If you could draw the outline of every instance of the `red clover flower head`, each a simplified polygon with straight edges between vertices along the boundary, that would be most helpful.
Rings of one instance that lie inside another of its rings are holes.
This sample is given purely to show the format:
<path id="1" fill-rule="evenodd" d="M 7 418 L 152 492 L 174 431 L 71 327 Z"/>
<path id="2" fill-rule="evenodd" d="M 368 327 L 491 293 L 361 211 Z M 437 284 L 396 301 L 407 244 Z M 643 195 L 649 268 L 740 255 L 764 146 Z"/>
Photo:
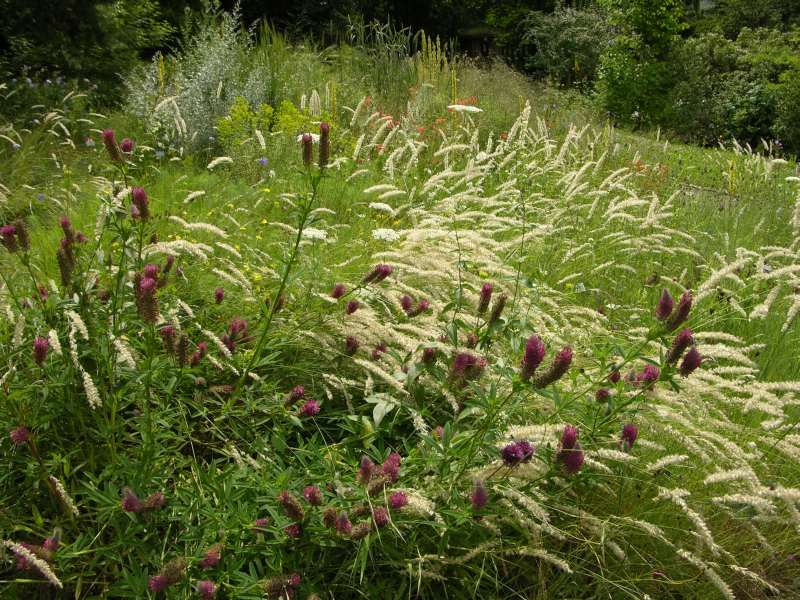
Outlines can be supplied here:
<path id="1" fill-rule="evenodd" d="M 5 225 L 0 228 L 0 241 L 10 254 L 17 251 L 18 247 L 16 236 L 16 228 L 12 225 Z"/>
<path id="2" fill-rule="evenodd" d="M 313 417 L 319 414 L 320 410 L 320 405 L 316 400 L 312 399 L 307 399 L 303 404 L 298 411 L 300 416 L 309 417 Z"/>
<path id="3" fill-rule="evenodd" d="M 396 482 L 399 475 L 399 470 L 401 462 L 401 458 L 399 454 L 392 451 L 385 461 L 382 466 L 382 474 L 386 476 L 392 482 Z"/>
<path id="4" fill-rule="evenodd" d="M 545 354 L 545 347 L 543 341 L 539 337 L 534 335 L 528 338 L 526 344 L 521 366 L 521 377 L 523 381 L 528 381 L 531 377 L 544 358 Z"/>
<path id="5" fill-rule="evenodd" d="M 642 371 L 635 376 L 635 382 L 645 386 L 650 386 L 660 379 L 660 370 L 656 365 L 649 364 L 644 367 Z"/>
<path id="6" fill-rule="evenodd" d="M 562 435 L 560 448 L 556 456 L 556 461 L 560 463 L 567 474 L 573 474 L 579 471 L 584 461 L 584 454 L 580 445 L 577 440 L 578 434 L 577 429 L 573 426 L 567 424 Z"/>
<path id="7" fill-rule="evenodd" d="M 692 346 L 686 354 L 679 368 L 680 374 L 684 377 L 686 377 L 696 370 L 702 364 L 702 357 L 696 347 Z"/>
<path id="8" fill-rule="evenodd" d="M 412 318 L 417 316 L 427 311 L 430 307 L 430 302 L 426 299 L 420 299 L 414 307 L 407 311 L 406 312 L 408 317 Z"/>
<path id="9" fill-rule="evenodd" d="M 632 448 L 638 436 L 638 428 L 632 424 L 625 424 L 622 429 L 620 441 L 620 445 L 623 450 L 627 452 Z"/>
<path id="10" fill-rule="evenodd" d="M 404 295 L 400 301 L 401 307 L 406 314 L 407 314 L 412 310 L 413 306 L 413 300 L 409 295 Z"/>
<path id="11" fill-rule="evenodd" d="M 137 513 L 141 512 L 144 508 L 143 504 L 136 494 L 129 488 L 124 488 L 121 503 L 122 510 L 126 512 Z"/>
<path id="12" fill-rule="evenodd" d="M 119 145 L 120 150 L 125 153 L 131 153 L 134 148 L 134 141 L 129 138 L 124 138 Z"/>
<path id="13" fill-rule="evenodd" d="M 333 298 L 338 300 L 340 298 L 345 295 L 346 291 L 346 287 L 341 283 L 336 283 L 333 288 L 330 295 Z"/>
<path id="14" fill-rule="evenodd" d="M 473 510 L 477 511 L 485 507 L 488 501 L 488 492 L 483 481 L 477 480 L 474 485 L 470 498 Z"/>
<path id="15" fill-rule="evenodd" d="M 222 544 L 215 544 L 205 551 L 203 557 L 199 562 L 199 566 L 204 569 L 210 569 L 216 567 L 219 563 L 221 559 Z"/>
<path id="16" fill-rule="evenodd" d="M 36 364 L 41 366 L 46 361 L 50 346 L 48 339 L 43 337 L 36 337 L 33 346 L 33 357 Z"/>
<path id="17" fill-rule="evenodd" d="M 393 271 L 393 266 L 386 264 L 377 264 L 362 280 L 362 284 L 379 283 L 388 277 Z"/>
<path id="18" fill-rule="evenodd" d="M 390 495 L 389 500 L 389 504 L 392 509 L 397 510 L 401 509 L 408 504 L 408 499 L 406 494 L 402 491 L 396 491 Z"/>
<path id="19" fill-rule="evenodd" d="M 131 191 L 132 206 L 136 208 L 139 213 L 135 216 L 143 220 L 147 220 L 149 217 L 149 200 L 145 191 L 142 187 L 133 187 Z"/>
<path id="20" fill-rule="evenodd" d="M 213 581 L 209 580 L 199 580 L 196 585 L 196 593 L 204 600 L 212 600 L 216 597 L 217 587 Z"/>
<path id="21" fill-rule="evenodd" d="M 166 502 L 166 498 L 164 494 L 159 491 L 152 494 L 146 499 L 143 508 L 146 510 L 157 510 L 163 508 Z"/>
<path id="22" fill-rule="evenodd" d="M 288 393 L 285 399 L 284 403 L 286 406 L 290 406 L 294 404 L 305 396 L 305 388 L 301 385 L 297 385 Z"/>
<path id="23" fill-rule="evenodd" d="M 375 508 L 372 514 L 376 527 L 381 528 L 388 524 L 390 520 L 390 516 L 388 511 L 385 507 L 381 506 Z"/>
<path id="24" fill-rule="evenodd" d="M 357 351 L 360 345 L 359 341 L 355 337 L 351 336 L 347 336 L 345 342 L 345 354 L 348 356 L 353 356 Z"/>
<path id="25" fill-rule="evenodd" d="M 306 133 L 301 136 L 302 153 L 302 157 L 304 165 L 308 168 L 311 164 L 313 159 L 313 139 L 310 133 Z"/>
<path id="26" fill-rule="evenodd" d="M 261 517 L 263 518 L 258 518 L 254 520 L 251 529 L 254 533 L 263 533 L 265 530 L 269 522 L 267 518 Z"/>
<path id="27" fill-rule="evenodd" d="M 352 531 L 352 524 L 347 513 L 343 511 L 336 517 L 335 527 L 337 532 L 343 535 L 349 535 Z"/>
<path id="28" fill-rule="evenodd" d="M 690 291 L 686 291 L 682 295 L 676 307 L 671 315 L 665 323 L 667 330 L 672 331 L 682 324 L 687 320 L 692 307 L 693 299 Z"/>
<path id="29" fill-rule="evenodd" d="M 573 357 L 573 352 L 571 347 L 567 346 L 560 350 L 556 355 L 552 363 L 547 371 L 536 377 L 534 383 L 536 387 L 543 388 L 557 381 L 569 370 Z"/>
<path id="30" fill-rule="evenodd" d="M 214 296 L 215 302 L 216 304 L 220 304 L 223 301 L 225 293 L 224 289 L 221 287 L 217 287 L 214 292 Z"/>
<path id="31" fill-rule="evenodd" d="M 382 355 L 386 353 L 388 349 L 385 343 L 379 343 L 373 350 L 371 356 L 373 360 L 379 360 Z"/>
<path id="32" fill-rule="evenodd" d="M 346 308 L 346 314 L 350 315 L 357 311 L 360 307 L 360 303 L 356 300 L 351 300 L 347 303 Z"/>
<path id="33" fill-rule="evenodd" d="M 319 164 L 320 168 L 324 168 L 328 163 L 330 155 L 330 125 L 326 122 L 322 122 L 320 125 L 319 154 Z"/>
<path id="34" fill-rule="evenodd" d="M 495 301 L 493 305 L 491 313 L 489 317 L 488 322 L 491 324 L 498 322 L 501 316 L 507 302 L 508 298 L 507 294 L 501 294 Z"/>
<path id="35" fill-rule="evenodd" d="M 674 300 L 667 289 L 664 289 L 657 304 L 655 313 L 657 318 L 662 321 L 664 321 L 669 317 L 673 310 L 674 306 Z"/>
<path id="36" fill-rule="evenodd" d="M 427 347 L 423 349 L 422 356 L 422 362 L 427 365 L 431 365 L 435 363 L 437 354 L 437 350 L 431 347 Z"/>
<path id="37" fill-rule="evenodd" d="M 303 491 L 303 496 L 307 502 L 313 506 L 320 506 L 323 501 L 323 497 L 321 492 L 318 486 L 310 485 L 305 487 Z"/>
<path id="38" fill-rule="evenodd" d="M 123 158 L 120 152 L 120 149 L 116 141 L 114 129 L 104 129 L 102 133 L 103 142 L 109 155 L 110 159 L 114 162 L 123 163 Z"/>
<path id="39" fill-rule="evenodd" d="M 693 331 L 687 328 L 680 331 L 676 336 L 671 346 L 666 355 L 665 360 L 667 364 L 675 364 L 680 358 L 688 347 L 694 343 Z"/>
<path id="40" fill-rule="evenodd" d="M 535 450 L 532 444 L 526 440 L 517 440 L 506 445 L 501 451 L 501 458 L 506 466 L 512 467 L 524 462 L 529 462 L 532 458 Z"/>
<path id="41" fill-rule="evenodd" d="M 288 537 L 293 538 L 297 538 L 301 537 L 302 533 L 302 528 L 301 524 L 297 523 L 292 524 L 288 525 L 284 528 L 284 531 Z"/>
<path id="42" fill-rule="evenodd" d="M 169 583 L 166 577 L 162 575 L 156 575 L 149 578 L 148 587 L 153 593 L 160 593 L 164 591 L 169 587 Z"/>
<path id="43" fill-rule="evenodd" d="M 607 388 L 599 388 L 595 393 L 595 400 L 599 403 L 605 403 L 609 401 L 611 397 L 611 391 Z"/>
<path id="44" fill-rule="evenodd" d="M 18 446 L 26 443 L 29 441 L 31 434 L 30 430 L 24 426 L 18 426 L 10 431 L 10 438 L 13 445 Z"/>
<path id="45" fill-rule="evenodd" d="M 462 383 L 479 378 L 487 364 L 486 359 L 467 352 L 457 353 L 454 359 L 451 368 L 451 376 L 453 380 Z"/>
<path id="46" fill-rule="evenodd" d="M 288 491 L 284 490 L 278 495 L 278 503 L 283 507 L 284 511 L 288 517 L 296 521 L 302 521 L 304 517 L 304 511 L 297 498 Z"/>
<path id="47" fill-rule="evenodd" d="M 477 310 L 478 314 L 483 315 L 486 311 L 490 303 L 493 291 L 493 287 L 491 283 L 484 283 L 482 287 L 480 292 L 478 305 Z"/>
<path id="48" fill-rule="evenodd" d="M 364 484 L 369 483 L 376 469 L 376 466 L 368 456 L 364 455 L 361 459 L 359 469 L 357 475 L 357 480 Z"/>
<path id="49" fill-rule="evenodd" d="M 619 369 L 615 367 L 612 370 L 609 374 L 608 377 L 609 382 L 615 384 L 619 382 L 621 378 L 621 375 Z"/>

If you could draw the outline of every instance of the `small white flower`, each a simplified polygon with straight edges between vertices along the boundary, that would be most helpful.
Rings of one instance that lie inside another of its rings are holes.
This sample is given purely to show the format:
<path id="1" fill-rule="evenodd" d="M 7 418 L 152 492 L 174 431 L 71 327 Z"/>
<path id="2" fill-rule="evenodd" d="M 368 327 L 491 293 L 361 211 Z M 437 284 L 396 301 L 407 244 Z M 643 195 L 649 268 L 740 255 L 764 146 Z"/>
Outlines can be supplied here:
<path id="1" fill-rule="evenodd" d="M 303 237 L 314 240 L 327 240 L 327 232 L 323 230 L 311 227 L 308 227 L 303 230 Z"/>
<path id="2" fill-rule="evenodd" d="M 309 135 L 311 135 L 313 144 L 314 143 L 318 143 L 319 139 L 319 134 L 309 133 Z M 298 143 L 302 142 L 303 136 L 307 134 L 301 134 L 296 137 Z"/>
<path id="3" fill-rule="evenodd" d="M 399 233 L 396 230 L 387 228 L 380 228 L 372 231 L 372 237 L 377 240 L 392 242 L 397 241 L 400 237 Z"/>
<path id="4" fill-rule="evenodd" d="M 454 112 L 475 113 L 483 112 L 484 111 L 476 106 L 468 105 L 457 104 L 447 105 L 447 109 Z"/>

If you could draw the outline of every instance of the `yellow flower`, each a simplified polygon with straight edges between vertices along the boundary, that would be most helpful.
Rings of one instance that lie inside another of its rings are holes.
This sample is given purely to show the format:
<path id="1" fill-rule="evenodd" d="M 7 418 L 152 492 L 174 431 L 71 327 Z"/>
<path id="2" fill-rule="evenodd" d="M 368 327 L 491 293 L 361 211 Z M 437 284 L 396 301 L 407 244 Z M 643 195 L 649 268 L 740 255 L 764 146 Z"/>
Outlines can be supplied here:
<path id="1" fill-rule="evenodd" d="M 267 219 L 262 219 L 260 223 L 260 224 L 265 225 L 268 223 Z"/>

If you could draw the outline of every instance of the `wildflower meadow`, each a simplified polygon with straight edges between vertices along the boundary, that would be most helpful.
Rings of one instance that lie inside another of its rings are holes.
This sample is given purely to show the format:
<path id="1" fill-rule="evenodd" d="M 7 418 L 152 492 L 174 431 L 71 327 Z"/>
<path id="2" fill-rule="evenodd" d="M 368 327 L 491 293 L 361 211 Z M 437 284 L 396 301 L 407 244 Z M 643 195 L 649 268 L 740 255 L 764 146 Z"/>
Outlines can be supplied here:
<path id="1" fill-rule="evenodd" d="M 217 13 L 179 50 L 140 65 L 117 83 L 125 101 L 111 111 L 97 108 L 86 83 L 66 81 L 47 98 L 0 120 L 0 588 L 1 598 L 399 599 L 406 598 L 666 599 L 800 598 L 800 181 L 793 162 L 768 143 L 701 148 L 674 143 L 659 132 L 639 134 L 614 128 L 574 94 L 531 82 L 499 62 L 478 65 L 422 32 L 353 23 L 350 43 L 327 47 L 290 39 L 268 27 L 246 31 L 233 13 Z M 24 80 L 0 82 L 6 100 L 32 89 Z"/>

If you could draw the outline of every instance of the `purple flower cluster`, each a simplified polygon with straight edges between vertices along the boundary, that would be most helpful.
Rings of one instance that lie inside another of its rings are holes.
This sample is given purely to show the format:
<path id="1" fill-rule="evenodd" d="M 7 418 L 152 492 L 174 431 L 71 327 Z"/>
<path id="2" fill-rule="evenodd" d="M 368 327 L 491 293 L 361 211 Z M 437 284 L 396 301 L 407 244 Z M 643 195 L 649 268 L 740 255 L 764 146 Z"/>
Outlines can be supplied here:
<path id="1" fill-rule="evenodd" d="M 520 375 L 523 381 L 528 381 L 533 375 L 535 371 L 544 359 L 545 353 L 545 346 L 540 337 L 534 335 L 527 339 L 521 366 L 521 370 Z"/>
<path id="2" fill-rule="evenodd" d="M 558 352 L 555 357 L 549 368 L 544 372 L 535 377 L 534 384 L 537 388 L 543 388 L 553 383 L 561 378 L 568 371 L 573 359 L 573 351 L 568 345 Z"/>
<path id="3" fill-rule="evenodd" d="M 579 471 L 584 461 L 584 454 L 578 440 L 578 433 L 577 428 L 571 425 L 567 425 L 562 434 L 559 450 L 556 455 L 556 461 L 560 463 L 567 474 L 573 474 Z"/>
<path id="4" fill-rule="evenodd" d="M 509 467 L 513 467 L 524 462 L 528 462 L 532 459 L 535 450 L 532 444 L 526 440 L 518 440 L 508 444 L 501 449 L 501 457 L 505 465 Z"/>

